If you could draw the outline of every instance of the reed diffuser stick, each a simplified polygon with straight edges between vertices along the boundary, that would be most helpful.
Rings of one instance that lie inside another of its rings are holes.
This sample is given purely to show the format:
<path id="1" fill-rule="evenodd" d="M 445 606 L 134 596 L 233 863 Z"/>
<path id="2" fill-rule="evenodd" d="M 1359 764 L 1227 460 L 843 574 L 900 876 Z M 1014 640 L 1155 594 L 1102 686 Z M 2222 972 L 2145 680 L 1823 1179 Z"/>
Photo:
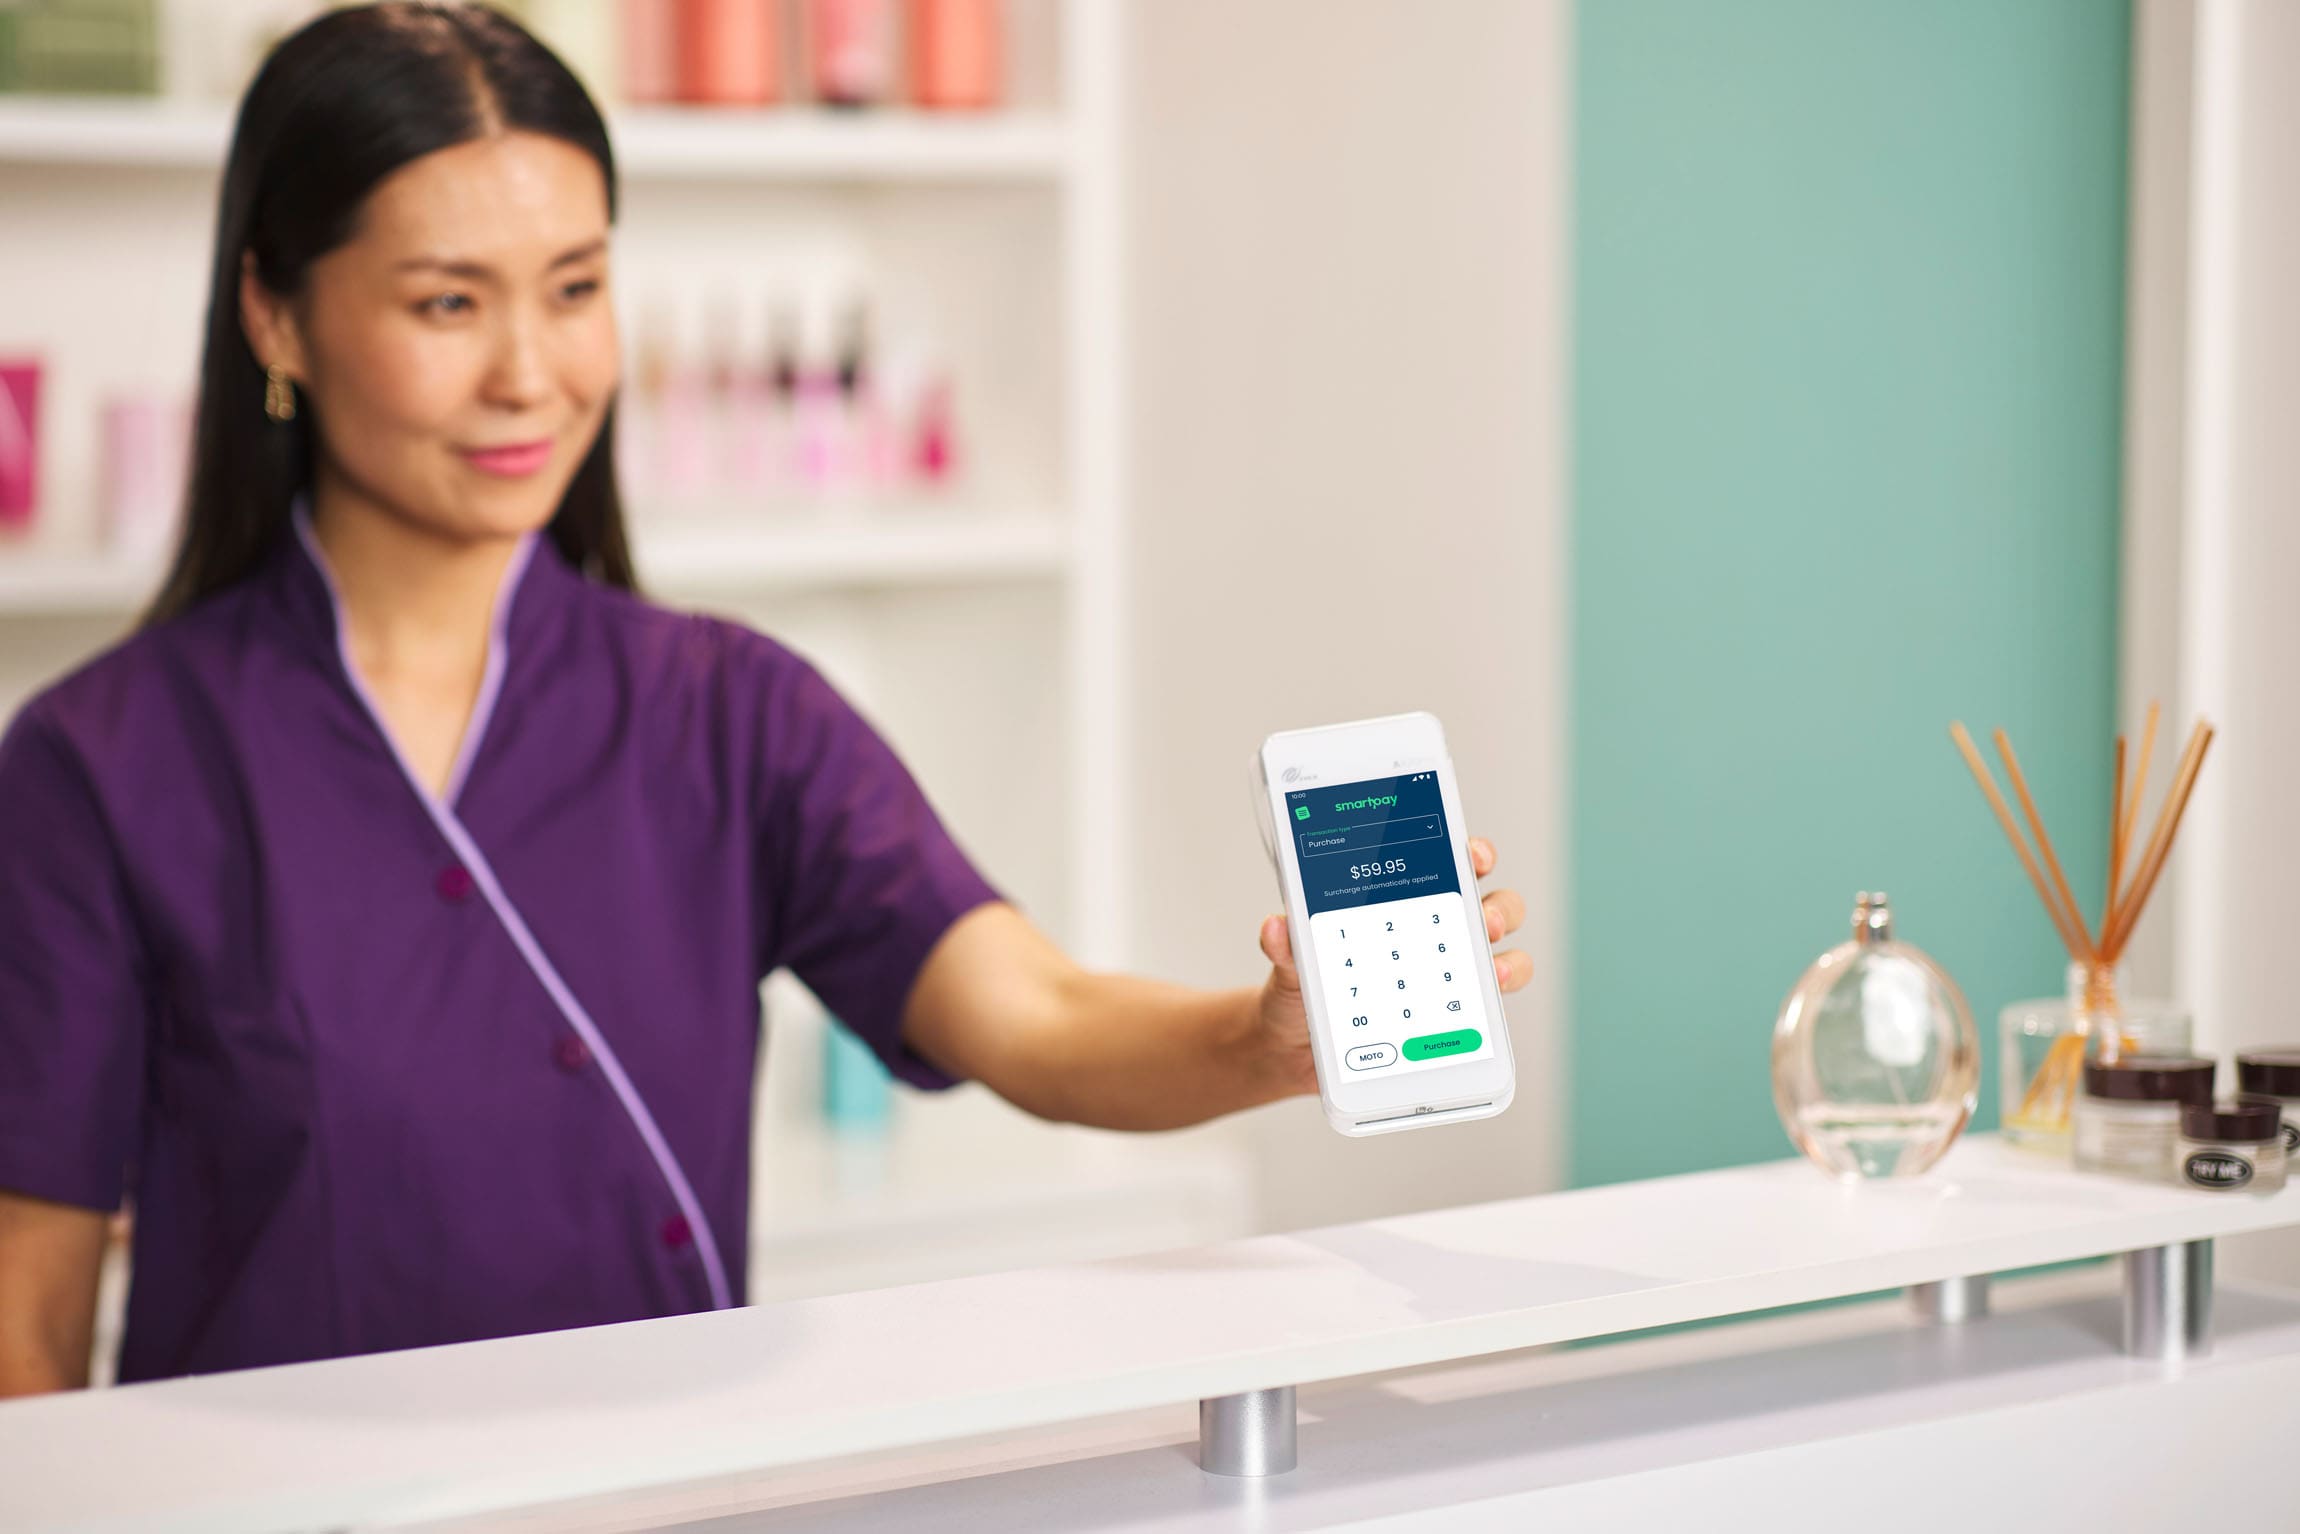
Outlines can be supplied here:
<path id="1" fill-rule="evenodd" d="M 2104 939 L 2116 906 L 2124 853 L 2123 826 L 2127 760 L 2127 740 L 2120 733 L 2115 740 L 2111 814 L 2109 865 L 2102 912 L 2101 934 Z"/>
<path id="2" fill-rule="evenodd" d="M 2133 840 L 2147 783 L 2160 714 L 2159 704 L 2152 700 L 2147 711 L 2129 804 L 2119 808 L 2121 833 L 2118 840 L 2127 856 L 2133 851 Z"/>
<path id="3" fill-rule="evenodd" d="M 2206 727 L 2200 722 L 2194 729 L 2174 764 L 2156 819 L 2145 844 L 2140 847 L 2131 878 L 2126 885 L 2116 911 L 2111 913 L 2105 937 L 2110 937 L 2126 927 L 2127 913 L 2133 913 L 2135 920 L 2138 908 L 2135 899 L 2150 864 L 2157 856 L 2160 847 L 2168 848 L 2175 821 L 2175 805 L 2179 798 L 2180 786 L 2206 734 Z"/>
<path id="4" fill-rule="evenodd" d="M 2071 930 L 2048 889 L 2046 882 L 1984 760 L 1961 721 L 1951 725 L 1952 737 L 1997 817 L 2064 943 L 2073 955 L 2085 946 L 2081 937 Z"/>
<path id="5" fill-rule="evenodd" d="M 2001 728 L 1994 732 L 1993 739 L 2024 812 L 2035 841 L 2072 928 L 2078 936 L 2079 944 L 2070 946 L 2071 957 L 2088 960 L 2094 953 L 2094 946 L 2081 912 L 2049 837 L 2007 733 Z"/>
<path id="6" fill-rule="evenodd" d="M 2128 894 L 2113 925 L 2105 935 L 2104 949 L 2112 961 L 2122 953 L 2144 904 L 2164 866 L 2202 766 L 2216 732 L 2201 720 L 2192 734 L 2179 771 L 2159 815 L 2158 833 L 2152 839 L 2148 856 L 2137 866 Z"/>

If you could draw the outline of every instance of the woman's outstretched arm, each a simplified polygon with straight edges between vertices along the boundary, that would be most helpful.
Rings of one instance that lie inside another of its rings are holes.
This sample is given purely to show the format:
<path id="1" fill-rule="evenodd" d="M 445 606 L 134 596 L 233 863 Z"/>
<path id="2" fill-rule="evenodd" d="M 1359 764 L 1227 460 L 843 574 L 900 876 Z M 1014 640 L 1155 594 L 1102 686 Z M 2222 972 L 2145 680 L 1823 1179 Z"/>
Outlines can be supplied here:
<path id="1" fill-rule="evenodd" d="M 1014 1103 L 1041 1117 L 1117 1129 L 1172 1129 L 1316 1089 L 1307 1024 L 1285 921 L 1265 918 L 1259 939 L 1271 971 L 1261 986 L 1212 991 L 1083 969 L 1010 905 L 983 905 L 955 923 L 930 954 L 904 1009 L 904 1037 L 913 1049 L 947 1071 L 982 1082 Z M 1489 940 L 1499 942 L 1522 923 L 1524 902 L 1507 889 L 1485 894 L 1482 904 Z M 1496 953 L 1497 978 L 1503 991 L 1520 990 L 1532 974 L 1529 957 L 1515 950 Z M 1495 866 L 1492 844 L 1472 839 L 1472 864 L 1481 878 Z"/>

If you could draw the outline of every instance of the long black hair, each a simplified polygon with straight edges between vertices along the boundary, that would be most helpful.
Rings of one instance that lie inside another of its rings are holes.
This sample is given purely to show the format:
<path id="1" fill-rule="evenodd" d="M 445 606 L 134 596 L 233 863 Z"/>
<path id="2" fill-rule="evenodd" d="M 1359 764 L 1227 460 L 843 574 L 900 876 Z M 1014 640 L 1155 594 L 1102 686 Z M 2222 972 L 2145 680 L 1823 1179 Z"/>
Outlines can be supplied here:
<path id="1" fill-rule="evenodd" d="M 144 621 L 161 622 L 251 573 L 287 535 L 293 499 L 308 486 L 313 451 L 310 409 L 281 424 L 264 410 L 265 373 L 244 337 L 239 296 L 243 255 L 252 256 L 257 278 L 274 294 L 295 295 L 314 261 L 349 238 L 367 194 L 386 176 L 423 155 L 507 129 L 527 130 L 560 139 L 593 156 L 605 177 L 610 220 L 617 202 L 614 163 L 604 121 L 580 83 L 558 58 L 506 16 L 480 5 L 391 0 L 325 14 L 283 41 L 266 60 L 241 102 L 222 188 L 183 529 L 171 569 Z M 613 462 L 612 409 L 548 527 L 548 537 L 569 562 L 596 580 L 628 589 L 635 585 Z"/>

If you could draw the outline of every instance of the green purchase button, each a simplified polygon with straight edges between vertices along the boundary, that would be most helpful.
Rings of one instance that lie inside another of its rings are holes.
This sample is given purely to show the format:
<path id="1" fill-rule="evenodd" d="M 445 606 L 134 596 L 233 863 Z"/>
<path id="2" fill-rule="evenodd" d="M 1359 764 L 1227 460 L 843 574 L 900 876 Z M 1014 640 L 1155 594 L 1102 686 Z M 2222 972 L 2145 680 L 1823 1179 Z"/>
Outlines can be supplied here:
<path id="1" fill-rule="evenodd" d="M 1406 1040 L 1403 1046 L 1404 1057 L 1409 1060 L 1418 1060 L 1474 1051 L 1481 1042 L 1481 1034 L 1473 1028 L 1417 1037 Z"/>

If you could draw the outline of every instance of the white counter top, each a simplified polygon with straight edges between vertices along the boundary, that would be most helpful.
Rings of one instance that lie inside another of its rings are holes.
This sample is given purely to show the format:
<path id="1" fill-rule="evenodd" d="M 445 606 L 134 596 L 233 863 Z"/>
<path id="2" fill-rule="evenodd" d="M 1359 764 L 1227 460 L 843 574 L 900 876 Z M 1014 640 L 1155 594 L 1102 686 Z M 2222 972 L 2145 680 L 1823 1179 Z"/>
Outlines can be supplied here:
<path id="1" fill-rule="evenodd" d="M 2224 1289 L 2212 1356 L 2173 1367 L 2135 1363 L 2114 1351 L 2120 1315 L 2114 1267 L 2090 1265 L 1998 1285 L 1995 1313 L 1960 1327 L 1927 1325 L 1896 1297 L 1580 1347 L 1544 1349 L 1303 1387 L 1300 1468 L 1266 1481 L 1206 1477 L 1199 1468 L 1193 1409 L 1171 1406 L 868 1457 L 419 1525 L 396 1534 L 942 1534 L 955 1530 L 1028 1530 L 1032 1534 L 1524 1534 L 1528 1531 L 1696 1531 L 1700 1534 L 1941 1534 L 1945 1531 L 2151 1531 L 2189 1528 L 2201 1506 L 2248 1529 L 2283 1531 L 2293 1523 L 2291 1497 L 2272 1469 L 2288 1450 L 2300 1364 L 2300 1297 Z"/>
<path id="2" fill-rule="evenodd" d="M 1842 1188 L 1795 1161 L 1463 1208 L 1108 1262 L 1002 1274 L 679 1318 L 0 1405 L 0 1527 L 255 1530 L 372 1524 L 472 1514 L 631 1487 L 689 1481 L 1280 1385 L 1311 1382 L 2300 1222 L 2300 1185 L 2270 1197 L 2225 1196 L 2082 1176 L 1978 1138 L 1961 1145 L 1933 1176 L 1911 1183 Z"/>

